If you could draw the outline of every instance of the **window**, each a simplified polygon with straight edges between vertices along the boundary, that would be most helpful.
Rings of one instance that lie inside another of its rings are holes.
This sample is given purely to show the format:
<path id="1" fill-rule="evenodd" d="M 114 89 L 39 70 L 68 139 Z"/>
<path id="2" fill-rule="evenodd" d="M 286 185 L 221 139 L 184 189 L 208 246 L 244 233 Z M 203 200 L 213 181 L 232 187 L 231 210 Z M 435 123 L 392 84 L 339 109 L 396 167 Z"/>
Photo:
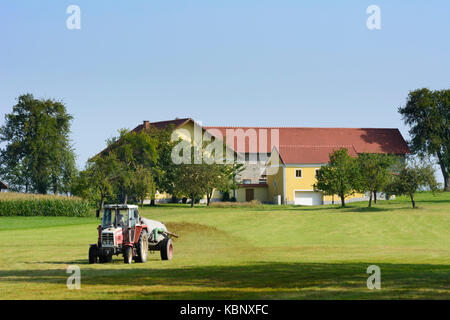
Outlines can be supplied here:
<path id="1" fill-rule="evenodd" d="M 264 175 L 263 173 L 259 179 L 259 183 L 262 184 L 266 184 L 267 182 L 267 175 Z"/>
<path id="2" fill-rule="evenodd" d="M 318 173 L 319 169 L 315 169 L 315 177 L 317 178 L 318 177 Z"/>
<path id="3" fill-rule="evenodd" d="M 296 177 L 297 178 L 301 178 L 302 176 L 302 170 L 300 169 L 296 169 L 295 173 Z"/>
<path id="4" fill-rule="evenodd" d="M 243 182 L 243 184 L 251 184 L 251 179 L 244 179 Z"/>
<path id="5" fill-rule="evenodd" d="M 112 225 L 112 218 L 111 209 L 104 209 L 102 220 L 102 227 L 107 228 Z"/>

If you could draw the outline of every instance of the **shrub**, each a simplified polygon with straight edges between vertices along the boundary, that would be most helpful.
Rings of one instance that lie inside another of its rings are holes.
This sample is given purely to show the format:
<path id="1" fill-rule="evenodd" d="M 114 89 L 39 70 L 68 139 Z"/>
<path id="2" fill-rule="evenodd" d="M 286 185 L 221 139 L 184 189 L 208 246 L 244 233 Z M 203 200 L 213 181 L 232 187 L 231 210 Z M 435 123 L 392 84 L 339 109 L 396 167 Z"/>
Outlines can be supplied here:
<path id="1" fill-rule="evenodd" d="M 239 207 L 256 207 L 261 206 L 261 202 L 258 200 L 253 200 L 249 202 L 211 202 L 211 205 L 209 206 L 222 208 Z"/>
<path id="2" fill-rule="evenodd" d="M 0 193 L 0 216 L 66 216 L 83 217 L 91 215 L 91 208 L 88 202 L 76 197 L 70 197 L 47 195 L 24 194 L 14 193 Z"/>
<path id="3" fill-rule="evenodd" d="M 223 192 L 222 202 L 223 200 L 223 202 L 227 202 L 230 201 L 230 193 L 228 191 L 224 191 L 226 192 Z"/>

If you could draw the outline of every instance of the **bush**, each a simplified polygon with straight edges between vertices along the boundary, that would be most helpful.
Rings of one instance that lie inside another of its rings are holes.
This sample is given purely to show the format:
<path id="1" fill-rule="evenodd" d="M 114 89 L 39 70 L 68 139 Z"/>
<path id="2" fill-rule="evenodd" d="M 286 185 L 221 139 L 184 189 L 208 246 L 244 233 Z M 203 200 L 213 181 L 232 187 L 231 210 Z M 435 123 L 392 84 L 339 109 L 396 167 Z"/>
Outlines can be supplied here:
<path id="1" fill-rule="evenodd" d="M 0 216 L 64 216 L 83 217 L 91 215 L 91 208 L 88 202 L 76 197 L 70 197 L 46 195 L 25 194 L 13 193 L 0 193 Z"/>
<path id="2" fill-rule="evenodd" d="M 226 192 L 223 192 L 222 202 L 223 200 L 223 202 L 227 202 L 230 201 L 230 193 L 228 191 L 224 191 Z"/>
<path id="3" fill-rule="evenodd" d="M 261 202 L 258 200 L 253 200 L 249 202 L 211 202 L 210 206 L 213 207 L 225 208 L 236 207 L 256 207 L 261 206 Z"/>

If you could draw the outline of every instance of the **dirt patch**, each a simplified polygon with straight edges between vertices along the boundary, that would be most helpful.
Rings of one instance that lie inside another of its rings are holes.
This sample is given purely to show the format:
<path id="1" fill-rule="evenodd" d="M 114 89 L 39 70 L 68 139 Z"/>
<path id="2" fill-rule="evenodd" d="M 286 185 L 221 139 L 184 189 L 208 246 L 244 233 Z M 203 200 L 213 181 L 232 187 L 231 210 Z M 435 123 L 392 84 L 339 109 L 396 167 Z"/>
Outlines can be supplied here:
<path id="1" fill-rule="evenodd" d="M 222 242 L 226 243 L 230 245 L 244 245 L 247 247 L 251 246 L 246 240 L 240 237 L 232 235 L 229 233 L 219 229 L 215 227 L 202 224 L 186 222 L 172 222 L 166 224 L 168 230 L 177 234 L 181 238 L 175 239 L 179 241 L 196 239 L 194 240 L 199 241 L 203 239 L 213 240 L 216 242 Z"/>
<path id="2" fill-rule="evenodd" d="M 172 232 L 177 233 L 191 234 L 189 233 L 204 234 L 210 234 L 212 233 L 225 234 L 227 233 L 214 227 L 202 224 L 193 223 L 185 222 L 171 222 L 166 224 L 167 228 Z"/>

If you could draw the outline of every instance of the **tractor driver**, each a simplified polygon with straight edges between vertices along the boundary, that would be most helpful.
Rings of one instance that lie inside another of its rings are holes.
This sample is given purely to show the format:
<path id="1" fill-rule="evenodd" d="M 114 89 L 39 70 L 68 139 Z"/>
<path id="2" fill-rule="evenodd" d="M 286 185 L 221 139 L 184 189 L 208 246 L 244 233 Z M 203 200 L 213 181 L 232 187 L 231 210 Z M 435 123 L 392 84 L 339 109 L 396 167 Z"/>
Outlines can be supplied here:
<path id="1" fill-rule="evenodd" d="M 123 228 L 126 227 L 124 216 L 122 214 L 118 213 L 118 222 L 119 220 L 118 224 Z"/>

